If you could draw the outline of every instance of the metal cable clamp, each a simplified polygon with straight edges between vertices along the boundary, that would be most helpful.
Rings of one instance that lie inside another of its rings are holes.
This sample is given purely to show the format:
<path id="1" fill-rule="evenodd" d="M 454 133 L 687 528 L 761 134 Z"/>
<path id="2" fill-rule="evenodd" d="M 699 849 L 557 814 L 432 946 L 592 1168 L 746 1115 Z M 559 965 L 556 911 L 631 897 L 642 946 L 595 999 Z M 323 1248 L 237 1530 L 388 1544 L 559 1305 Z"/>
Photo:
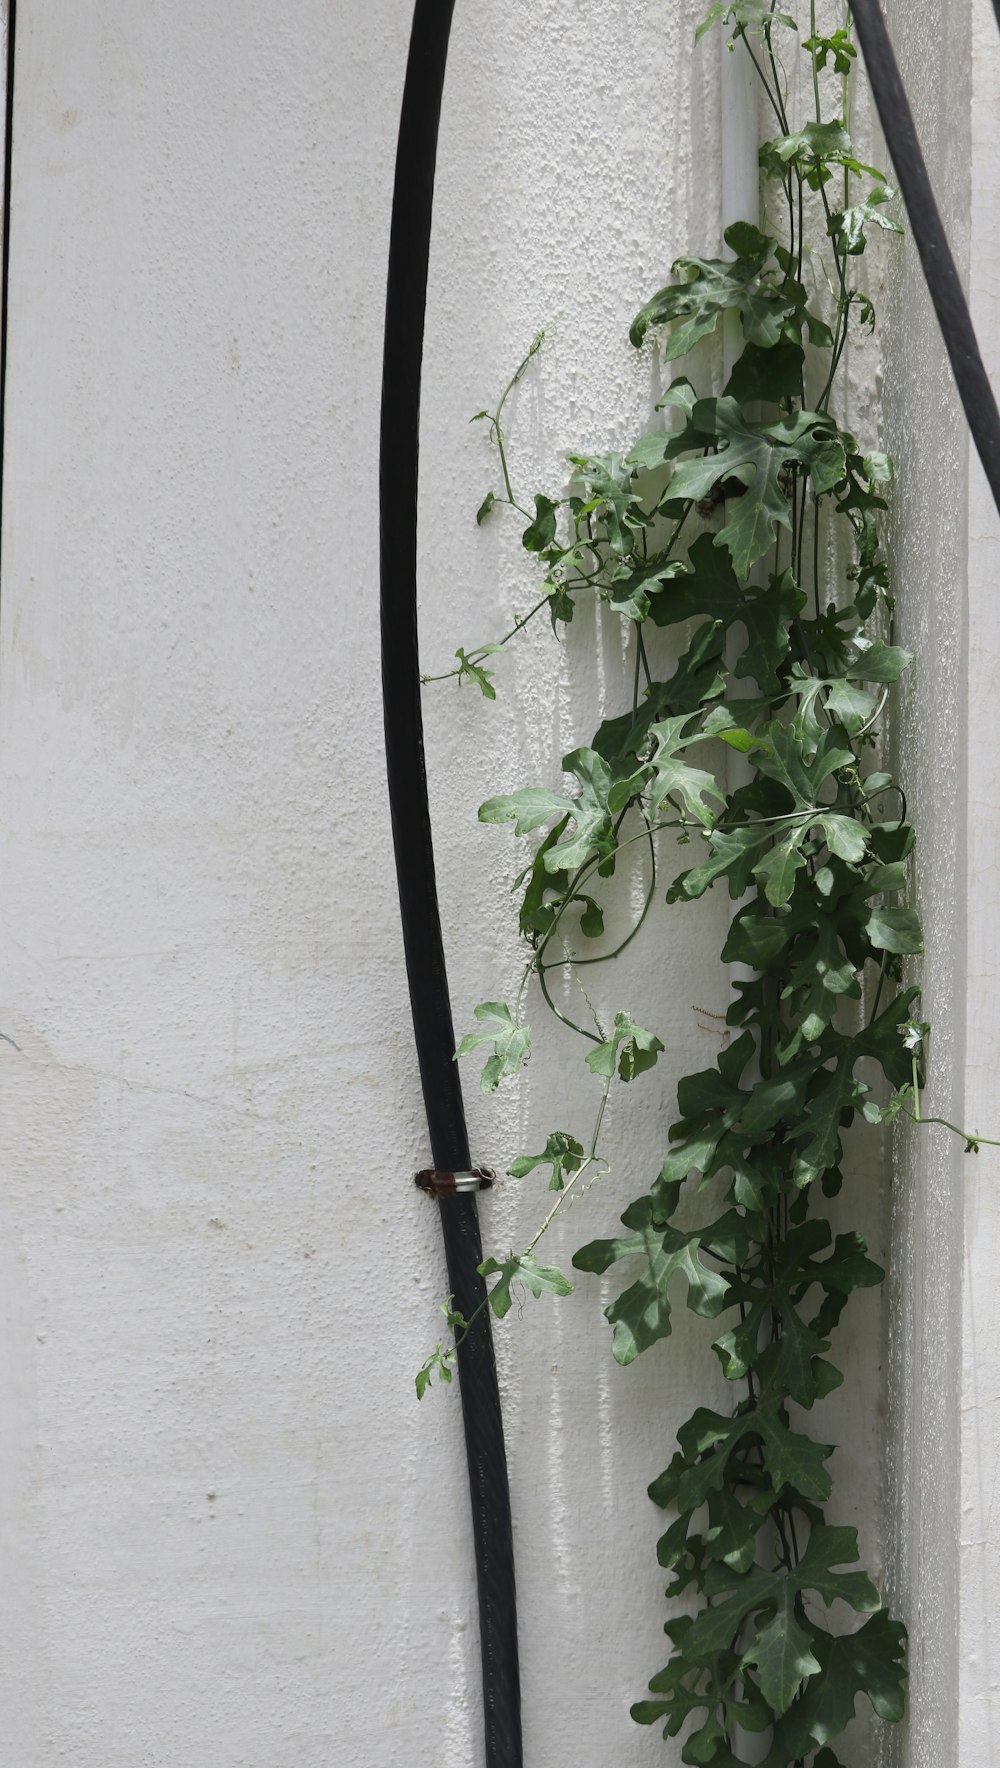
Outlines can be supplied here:
<path id="1" fill-rule="evenodd" d="M 441 1171 L 433 1169 L 424 1169 L 415 1175 L 415 1184 L 429 1194 L 439 1198 L 491 1188 L 496 1176 L 494 1170 L 484 1167 L 465 1171 Z"/>

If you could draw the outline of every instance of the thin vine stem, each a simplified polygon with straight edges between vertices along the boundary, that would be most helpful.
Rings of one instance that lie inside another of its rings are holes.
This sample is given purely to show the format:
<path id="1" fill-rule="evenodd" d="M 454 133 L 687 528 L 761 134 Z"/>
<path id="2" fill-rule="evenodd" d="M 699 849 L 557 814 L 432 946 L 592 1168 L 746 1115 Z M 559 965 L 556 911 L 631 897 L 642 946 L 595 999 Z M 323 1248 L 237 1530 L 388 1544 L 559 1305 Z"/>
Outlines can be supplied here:
<path id="1" fill-rule="evenodd" d="M 1000 1147 L 1000 1140 L 984 1136 L 976 1132 L 968 1132 L 948 1120 L 935 1116 L 923 1116 L 920 1106 L 921 1094 L 918 1059 L 914 1054 L 911 1066 L 911 1083 L 914 1109 L 911 1113 L 903 1106 L 903 1114 L 909 1117 L 916 1125 L 937 1125 L 946 1128 L 965 1142 L 967 1151 L 978 1152 L 981 1145 Z"/>
<path id="2" fill-rule="evenodd" d="M 817 53 L 814 48 L 810 53 L 810 58 L 815 110 L 815 119 L 817 123 L 822 123 L 822 108 L 820 91 L 818 57 Z M 810 0 L 810 34 L 812 39 L 817 38 L 817 25 L 816 0 Z"/>
<path id="3" fill-rule="evenodd" d="M 524 374 L 541 347 L 545 336 L 544 330 L 539 330 L 535 335 L 529 349 L 509 380 L 501 395 L 496 408 L 490 419 L 491 433 L 496 445 L 505 485 L 507 501 L 523 515 L 529 515 L 515 500 L 512 488 L 505 446 L 505 437 L 501 421 L 504 408 L 510 395 L 523 378 Z"/>

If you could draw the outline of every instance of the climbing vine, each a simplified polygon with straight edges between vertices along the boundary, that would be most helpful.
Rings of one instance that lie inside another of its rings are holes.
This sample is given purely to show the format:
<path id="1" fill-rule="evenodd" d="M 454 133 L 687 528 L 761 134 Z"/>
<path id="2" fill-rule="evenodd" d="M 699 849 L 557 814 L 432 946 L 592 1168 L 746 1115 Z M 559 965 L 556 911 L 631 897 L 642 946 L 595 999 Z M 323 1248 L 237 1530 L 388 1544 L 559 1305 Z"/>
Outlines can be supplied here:
<path id="1" fill-rule="evenodd" d="M 635 659 L 632 703 L 562 761 L 570 790 L 535 784 L 489 799 L 479 818 L 542 837 L 518 879 L 525 965 L 509 998 L 481 1003 L 457 1054 L 485 1053 L 484 1092 L 518 1073 L 530 1047 L 529 1003 L 538 1000 L 590 1045 L 584 1060 L 601 1085 L 595 1124 L 588 1139 L 554 1128 L 542 1149 L 512 1161 L 515 1178 L 547 1171 L 552 1204 L 528 1246 L 482 1264 L 494 1314 L 508 1313 L 515 1281 L 536 1295 L 569 1291 L 567 1277 L 535 1256 L 550 1221 L 605 1168 L 600 1136 L 609 1093 L 655 1066 L 663 1042 L 624 1011 L 605 1026 L 582 988 L 591 1022 L 576 1024 L 551 995 L 549 976 L 604 959 L 582 955 L 605 931 L 600 889 L 632 845 L 648 855 L 649 889 L 636 923 L 609 959 L 639 934 L 661 896 L 662 835 L 691 849 L 665 893 L 674 915 L 713 888 L 736 905 L 720 958 L 743 969 L 727 1016 L 732 1038 L 713 1067 L 682 1079 L 660 1175 L 622 1215 L 624 1233 L 581 1247 L 572 1263 L 588 1273 L 626 1266 L 622 1290 L 608 1308 L 614 1358 L 626 1365 L 670 1332 L 674 1284 L 695 1314 L 715 1323 L 714 1349 L 735 1394 L 730 1409 L 698 1408 L 677 1434 L 677 1450 L 649 1493 L 672 1516 L 656 1551 L 692 1612 L 666 1624 L 673 1654 L 632 1714 L 683 1739 L 685 1763 L 742 1768 L 744 1747 L 769 1768 L 840 1768 L 833 1747 L 863 1694 L 886 1721 L 903 1715 L 905 1635 L 860 1564 L 855 1531 L 826 1521 L 832 1449 L 799 1420 L 844 1379 L 828 1353 L 849 1296 L 884 1279 L 857 1232 L 833 1235 L 821 1203 L 841 1190 L 844 1132 L 857 1117 L 876 1126 L 919 1113 L 925 1026 L 903 963 L 922 950 L 919 918 L 906 901 L 914 836 L 900 789 L 878 758 L 879 725 L 910 656 L 893 641 L 893 603 L 880 533 L 893 464 L 842 428 L 831 407 L 851 327 L 876 323 L 856 270 L 874 228 L 900 232 L 884 175 L 856 157 L 849 130 L 849 84 L 855 52 L 848 25 L 823 35 L 812 0 L 804 51 L 815 115 L 793 127 L 782 54 L 798 48 L 797 20 L 770 0 L 712 5 L 698 37 L 720 22 L 757 71 L 776 130 L 760 150 L 767 222 L 729 226 L 726 259 L 683 258 L 633 321 L 630 341 L 674 363 L 726 324 L 741 338 L 731 372 L 714 394 L 675 378 L 658 407 L 666 416 L 622 454 L 570 453 L 571 491 L 519 501 L 512 484 L 504 426 L 505 402 L 543 341 L 539 335 L 494 409 L 479 413 L 496 452 L 500 478 L 477 511 L 480 524 L 507 508 L 523 519 L 523 546 L 543 572 L 537 601 L 499 642 L 457 652 L 452 676 L 495 698 L 496 657 L 543 611 L 557 630 L 587 596 L 627 623 Z M 417 1391 L 452 1375 L 456 1340 L 469 1326 L 446 1302 L 449 1333 L 417 1375 Z M 692 635 L 668 680 L 653 677 L 647 631 L 683 627 Z M 700 1226 L 680 1225 L 680 1199 L 693 1189 L 704 1201 Z M 851 562 L 837 582 L 831 574 L 838 529 L 850 538 Z M 822 94 L 838 93 L 840 115 L 823 118 Z"/>

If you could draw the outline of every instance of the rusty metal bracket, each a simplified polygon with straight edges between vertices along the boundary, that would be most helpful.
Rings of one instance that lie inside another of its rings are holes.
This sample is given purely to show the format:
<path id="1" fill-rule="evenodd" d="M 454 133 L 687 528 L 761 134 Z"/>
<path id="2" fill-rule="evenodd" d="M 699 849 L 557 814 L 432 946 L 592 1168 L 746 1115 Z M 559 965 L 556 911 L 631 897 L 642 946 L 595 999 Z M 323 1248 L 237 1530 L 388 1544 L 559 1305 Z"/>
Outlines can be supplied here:
<path id="1" fill-rule="evenodd" d="M 494 1170 L 484 1167 L 467 1171 L 454 1172 L 425 1169 L 415 1174 L 415 1184 L 430 1195 L 441 1198 L 472 1191 L 491 1188 L 496 1176 Z"/>

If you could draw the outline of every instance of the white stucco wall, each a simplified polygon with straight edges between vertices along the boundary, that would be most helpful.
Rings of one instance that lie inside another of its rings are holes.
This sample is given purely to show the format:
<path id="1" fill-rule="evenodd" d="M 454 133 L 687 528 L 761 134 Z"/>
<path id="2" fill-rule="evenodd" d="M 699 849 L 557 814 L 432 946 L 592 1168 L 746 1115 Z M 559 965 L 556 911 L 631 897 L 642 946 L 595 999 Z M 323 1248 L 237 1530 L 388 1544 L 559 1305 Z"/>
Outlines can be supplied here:
<path id="1" fill-rule="evenodd" d="M 894 502 L 894 562 L 901 636 L 916 653 L 896 742 L 905 784 L 920 821 L 916 887 L 926 932 L 922 1012 L 934 1025 L 931 1075 L 924 1109 L 990 1135 L 1000 1121 L 1000 1052 L 996 992 L 996 857 L 1000 820 L 990 724 L 997 679 L 995 594 L 1000 525 L 967 433 L 912 245 L 907 243 L 890 279 L 884 401 L 888 442 L 903 467 Z M 945 1130 L 928 1129 L 899 1142 L 893 1180 L 887 1544 L 890 1590 L 911 1629 L 911 1704 L 907 1726 L 887 1743 L 891 1758 L 913 1768 L 957 1768 L 1000 1760 L 997 1728 L 996 1464 L 1000 1447 L 996 1396 L 1000 1388 L 995 1311 L 998 1157 L 994 1148 L 969 1157 Z M 1000 102 L 1000 58 L 993 8 L 984 0 L 945 9 L 895 5 L 889 18 L 946 225 L 967 280 L 980 343 L 995 386 L 1000 376 L 1000 329 L 997 312 L 995 120 Z"/>
<path id="2" fill-rule="evenodd" d="M 990 1768 L 1000 1760 L 1000 1581 L 997 1470 L 1000 1463 L 1000 1323 L 997 1308 L 1000 1236 L 1000 1162 L 994 1149 L 964 1166 L 960 1575 L 962 1626 L 959 1761 L 980 1762 Z M 1000 572 L 1000 524 L 979 465 L 974 459 L 970 473 L 968 677 L 968 825 L 966 849 L 969 886 L 966 1005 L 965 1111 L 968 1125 L 992 1134 L 1000 1118 L 1000 972 L 997 948 L 997 878 L 1000 861 L 1000 802 L 992 730 L 1000 673 L 996 595 Z M 978 0 L 972 10 L 973 91 L 970 274 L 976 324 L 993 386 L 1000 384 L 1000 255 L 996 211 L 1000 158 L 995 122 L 1000 112 L 1000 57 L 992 8 Z"/>
<path id="3" fill-rule="evenodd" d="M 893 499 L 892 562 L 900 640 L 915 653 L 914 666 L 904 679 L 899 727 L 894 734 L 897 765 L 920 829 L 914 867 L 916 899 L 924 922 L 926 953 L 917 973 L 922 986 L 921 1016 L 933 1023 L 928 1110 L 960 1123 L 963 1109 L 966 906 L 963 884 L 967 785 L 964 674 L 966 655 L 968 456 L 963 417 L 911 239 L 892 256 L 886 299 L 884 406 L 887 446 L 900 466 Z M 894 1138 L 890 1291 L 887 1553 L 890 1596 L 910 1627 L 910 1710 L 902 1733 L 885 1740 L 886 1756 L 922 1768 L 956 1768 L 960 1645 L 957 1547 L 959 1466 L 962 1146 L 947 1130 L 932 1128 L 906 1134 Z M 966 268 L 969 237 L 969 57 L 964 5 L 952 20 L 936 9 L 896 5 L 889 17 L 918 128 L 959 263 Z"/>
<path id="4" fill-rule="evenodd" d="M 922 1009 L 935 1026 L 926 1110 L 988 1134 L 1000 1123 L 1000 1028 L 996 1019 L 996 848 L 1000 826 L 991 725 L 997 680 L 995 591 L 1000 525 L 967 433 L 911 246 L 907 245 L 890 284 L 885 406 L 890 444 L 904 465 L 894 509 L 900 631 L 917 654 L 897 741 L 907 790 L 921 813 L 917 887 L 928 940 Z M 995 1401 L 1000 1387 L 995 1311 L 998 1159 L 994 1148 L 970 1157 L 947 1131 L 927 1130 L 902 1141 L 894 1171 L 889 1400 L 889 1567 L 892 1595 L 910 1623 L 912 1684 L 908 1725 L 889 1744 L 891 1758 L 912 1768 L 996 1763 L 998 1628 L 995 1489 L 1000 1437 Z M 967 283 L 981 348 L 995 386 L 1000 376 L 1000 330 L 996 308 L 996 115 L 1000 101 L 1000 59 L 992 5 L 975 0 L 954 8 L 893 7 L 890 18 L 943 215 Z"/>
<path id="5" fill-rule="evenodd" d="M 376 462 L 381 325 L 392 159 L 410 8 L 384 0 L 199 7 L 190 0 L 20 0 L 0 711 L 3 949 L 0 1138 L 0 1757 L 15 1768 L 465 1767 L 479 1758 L 478 1653 L 458 1404 L 444 1392 L 416 1407 L 411 1376 L 438 1334 L 443 1275 L 435 1211 L 411 1186 L 426 1147 L 403 980 L 382 772 L 377 644 Z M 716 250 L 721 229 L 716 40 L 690 49 L 701 1 L 620 0 L 601 8 L 489 0 L 457 11 L 442 129 L 425 369 L 421 560 L 424 663 L 445 668 L 457 644 L 493 637 L 531 596 L 515 525 L 472 521 L 495 472 L 472 414 L 496 394 L 540 323 L 551 335 L 510 409 L 511 465 L 526 491 L 561 485 L 567 446 L 614 446 L 648 415 L 659 382 L 626 343 L 627 320 L 680 250 Z M 560 1305 L 533 1305 L 500 1332 L 519 1568 L 527 1759 L 537 1768 L 663 1765 L 676 1756 L 626 1712 L 664 1656 L 657 1518 L 643 1491 L 669 1457 L 675 1426 L 718 1379 L 705 1326 L 680 1312 L 674 1339 L 626 1372 L 612 1364 L 594 1280 Z M 497 705 L 446 684 L 428 696 L 428 752 L 457 1024 L 516 973 L 508 897 L 512 839 L 474 820 L 480 799 L 528 779 L 555 779 L 561 755 L 592 734 L 594 690 L 615 710 L 627 692 L 619 640 L 579 618 L 560 648 L 539 631 L 500 663 Z M 918 1151 L 921 1191 L 898 1182 L 892 1505 L 897 1591 L 912 1617 L 920 1682 L 910 1762 L 942 1765 L 956 1672 L 958 1431 L 960 1232 L 947 1187 L 987 1181 L 934 1141 Z M 665 1038 L 667 1058 L 636 1090 L 627 1143 L 610 1121 L 615 1170 L 552 1238 L 554 1263 L 599 1231 L 658 1166 L 676 1075 L 713 1059 L 727 988 L 716 959 L 726 904 L 682 910 L 597 986 Z M 944 585 L 946 678 L 958 694 L 964 640 L 964 453 L 942 370 L 912 371 L 937 349 L 912 271 L 891 293 L 889 358 L 908 364 L 886 424 L 933 471 L 916 422 L 925 395 L 947 437 L 951 507 L 943 539 L 902 505 L 896 556 L 919 601 L 900 616 L 922 641 Z M 880 1300 L 863 1296 L 838 1341 L 853 1371 L 822 1417 L 838 1454 L 840 1520 L 857 1523 L 880 1560 Z M 572 1046 L 550 1037 L 515 1093 L 488 1107 L 467 1078 L 474 1156 L 501 1167 L 553 1127 L 586 1128 L 595 1099 Z M 943 952 L 927 979 L 941 1055 L 964 1052 L 964 916 L 951 913 L 966 827 L 947 797 L 923 849 L 921 900 Z M 960 226 L 968 217 L 961 61 L 949 66 L 934 139 Z M 486 1240 L 505 1249 L 539 1220 L 542 1192 L 505 1183 L 482 1204 Z M 921 662 L 907 743 L 931 777 L 936 710 L 919 710 Z M 966 1577 L 980 1577 L 980 1486 L 968 1475 Z M 869 1165 L 862 1211 L 878 1257 L 885 1196 Z M 991 1122 L 987 1046 L 964 1104 Z M 997 1237 L 984 1223 L 968 1266 L 985 1283 Z M 963 749 L 956 737 L 941 777 L 959 797 Z M 971 227 L 987 291 L 988 209 Z"/>
<path id="6" fill-rule="evenodd" d="M 200 6 L 103 0 L 79 9 L 22 0 L 19 48 L 2 692 L 5 945 L 3 1189 L 2 1748 L 16 1767 L 323 1768 L 337 1762 L 466 1764 L 478 1750 L 478 1654 L 458 1407 L 446 1393 L 416 1408 L 412 1374 L 438 1333 L 443 1276 L 435 1211 L 411 1186 L 426 1149 L 403 981 L 382 778 L 376 614 L 376 459 L 380 342 L 392 156 L 409 18 L 402 5 Z M 679 248 L 718 240 L 716 159 L 701 120 L 719 65 L 711 50 L 690 66 L 691 5 L 665 23 L 652 3 L 604 13 L 598 54 L 586 9 L 459 9 L 446 103 L 428 333 L 423 558 L 427 663 L 494 629 L 527 590 L 514 535 L 477 534 L 472 517 L 490 473 L 469 415 L 495 390 L 540 322 L 554 326 L 546 361 L 512 414 L 517 470 L 558 482 L 562 449 L 644 415 L 652 387 L 623 337 L 634 306 Z M 705 1333 L 678 1333 L 679 1355 L 622 1379 L 607 1356 L 595 1391 L 591 1338 L 607 1349 L 596 1296 L 583 1293 L 504 1334 L 523 1617 L 526 1736 L 533 1761 L 658 1760 L 659 1740 L 632 1727 L 626 1707 L 662 1659 L 655 1516 L 643 1487 L 668 1459 L 673 1425 L 713 1373 Z M 551 702 L 521 703 L 516 659 L 497 709 L 445 690 L 431 702 L 429 741 L 458 1020 L 508 967 L 508 840 L 475 824 L 479 799 L 573 746 L 586 695 L 549 651 Z M 703 927 L 619 980 L 623 996 L 671 1042 L 671 1063 L 646 1088 L 646 1130 L 630 1154 L 643 1177 L 659 1163 L 659 1111 L 693 1043 L 709 1058 L 717 1033 L 699 1028 L 691 1004 L 720 1009 L 716 929 Z M 554 1066 L 541 1057 L 506 1117 L 472 1109 L 477 1154 L 501 1164 L 541 1126 Z M 507 1240 L 539 1207 L 504 1190 L 484 1206 L 486 1234 Z M 576 1217 L 556 1256 L 616 1217 L 611 1201 Z M 566 1081 L 564 1111 L 592 1110 L 588 1088 Z M 596 667 L 614 695 L 622 662 L 607 648 Z M 643 1414 L 667 1375 L 665 1415 Z"/>

